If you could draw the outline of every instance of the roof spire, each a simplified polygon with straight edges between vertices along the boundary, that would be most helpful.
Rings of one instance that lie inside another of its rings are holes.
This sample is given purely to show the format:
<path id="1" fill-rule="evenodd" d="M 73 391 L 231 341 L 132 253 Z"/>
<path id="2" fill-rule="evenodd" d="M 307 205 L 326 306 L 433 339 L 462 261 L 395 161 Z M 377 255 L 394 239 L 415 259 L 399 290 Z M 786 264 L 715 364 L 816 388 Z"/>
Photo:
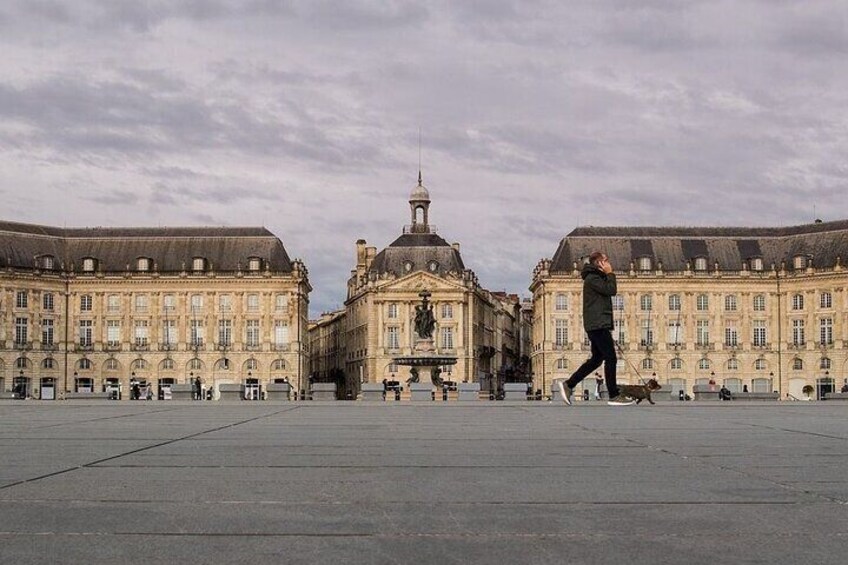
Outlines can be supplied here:
<path id="1" fill-rule="evenodd" d="M 418 186 L 422 186 L 422 174 L 420 168 L 419 169 L 418 182 Z"/>
<path id="2" fill-rule="evenodd" d="M 422 183 L 421 162 L 422 161 L 421 154 L 422 156 L 421 147 L 421 129 L 419 125 L 418 138 L 419 160 L 419 170 L 418 185 L 422 187 Z"/>

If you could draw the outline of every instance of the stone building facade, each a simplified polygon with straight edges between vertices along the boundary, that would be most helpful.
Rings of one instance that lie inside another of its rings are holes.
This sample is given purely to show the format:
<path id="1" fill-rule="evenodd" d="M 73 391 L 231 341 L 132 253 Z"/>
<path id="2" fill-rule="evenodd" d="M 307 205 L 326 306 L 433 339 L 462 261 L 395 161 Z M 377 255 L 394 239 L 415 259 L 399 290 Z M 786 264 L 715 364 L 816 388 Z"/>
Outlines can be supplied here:
<path id="1" fill-rule="evenodd" d="M 357 242 L 355 267 L 348 282 L 344 321 L 345 345 L 345 375 L 350 389 L 357 389 L 361 382 L 380 382 L 384 379 L 404 381 L 409 377 L 408 368 L 395 366 L 393 357 L 412 355 L 415 341 L 413 321 L 415 308 L 421 301 L 419 293 L 426 290 L 435 309 L 436 327 L 434 334 L 436 354 L 457 356 L 457 365 L 444 366 L 442 377 L 452 382 L 482 382 L 484 388 L 492 385 L 499 369 L 517 362 L 520 310 L 516 297 L 497 295 L 481 287 L 474 272 L 465 267 L 458 243 L 448 244 L 429 222 L 430 195 L 420 180 L 409 198 L 411 222 L 397 239 L 379 253 L 362 239 Z"/>
<path id="2" fill-rule="evenodd" d="M 309 372 L 309 382 L 332 382 L 337 384 L 337 393 L 340 398 L 347 398 L 348 391 L 348 381 L 344 377 L 345 362 L 346 354 L 345 335 L 346 309 L 342 309 L 324 313 L 318 318 L 309 322 L 308 336 L 310 357 Z"/>
<path id="3" fill-rule="evenodd" d="M 264 228 L 100 228 L 66 229 L 4 222 L 0 223 L 0 244 L 5 253 L 0 259 L 0 321 L 0 390 L 21 392 L 35 398 L 59 398 L 66 394 L 116 392 L 126 399 L 132 382 L 150 386 L 154 394 L 165 397 L 169 386 L 200 376 L 203 386 L 214 391 L 222 383 L 243 383 L 252 397 L 260 398 L 263 385 L 285 379 L 292 383 L 305 379 L 308 361 L 306 354 L 309 285 L 307 269 L 300 260 L 291 261 L 280 240 Z"/>
<path id="4" fill-rule="evenodd" d="M 724 384 L 733 391 L 778 391 L 781 398 L 822 397 L 824 393 L 839 388 L 848 376 L 848 273 L 842 263 L 848 252 L 848 220 L 779 228 L 577 228 L 562 240 L 553 258 L 540 261 L 533 272 L 533 363 L 536 385 L 549 393 L 553 379 L 566 378 L 590 355 L 582 324 L 582 280 L 579 274 L 584 259 L 594 250 L 606 251 L 617 274 L 619 295 L 614 300 L 615 336 L 624 351 L 618 367 L 621 382 L 638 382 L 637 372 L 644 377 L 654 376 L 674 392 L 691 393 L 694 384 Z"/>

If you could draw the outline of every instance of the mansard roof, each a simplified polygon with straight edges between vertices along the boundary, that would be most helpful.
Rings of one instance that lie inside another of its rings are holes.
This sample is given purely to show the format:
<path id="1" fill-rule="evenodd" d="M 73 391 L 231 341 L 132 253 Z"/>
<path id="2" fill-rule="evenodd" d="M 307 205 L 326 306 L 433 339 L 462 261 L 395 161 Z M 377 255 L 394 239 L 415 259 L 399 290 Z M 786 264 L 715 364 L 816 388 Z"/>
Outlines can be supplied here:
<path id="1" fill-rule="evenodd" d="M 407 272 L 420 271 L 434 272 L 428 266 L 434 261 L 437 266 L 436 273 L 457 272 L 463 272 L 465 268 L 460 252 L 435 233 L 405 233 L 376 255 L 370 267 L 370 272 L 383 273 L 392 272 L 400 276 Z M 405 268 L 407 263 L 411 263 L 412 267 L 409 271 Z"/>
<path id="2" fill-rule="evenodd" d="M 808 256 L 815 267 L 832 267 L 840 256 L 842 261 L 848 259 L 848 220 L 781 227 L 577 227 L 561 241 L 552 261 L 551 271 L 569 272 L 594 250 L 601 250 L 608 254 L 615 268 L 621 270 L 643 257 L 651 257 L 655 264 L 662 262 L 664 271 L 683 271 L 687 262 L 699 257 L 707 258 L 711 270 L 716 262 L 721 270 L 741 270 L 752 258 L 761 258 L 766 269 L 772 264 L 779 265 L 784 261 L 790 264 L 795 256 Z"/>
<path id="3" fill-rule="evenodd" d="M 5 221 L 0 221 L 0 266 L 27 269 L 35 268 L 37 258 L 48 256 L 55 258 L 57 270 L 81 269 L 83 259 L 90 258 L 97 260 L 97 270 L 105 272 L 125 271 L 128 265 L 133 271 L 139 258 L 151 258 L 159 272 L 176 272 L 191 268 L 193 258 L 204 258 L 209 268 L 220 271 L 246 270 L 249 258 L 258 258 L 263 261 L 262 270 L 268 269 L 273 272 L 292 272 L 292 263 L 282 243 L 273 233 L 262 227 L 233 227 L 93 228 L 61 228 Z"/>

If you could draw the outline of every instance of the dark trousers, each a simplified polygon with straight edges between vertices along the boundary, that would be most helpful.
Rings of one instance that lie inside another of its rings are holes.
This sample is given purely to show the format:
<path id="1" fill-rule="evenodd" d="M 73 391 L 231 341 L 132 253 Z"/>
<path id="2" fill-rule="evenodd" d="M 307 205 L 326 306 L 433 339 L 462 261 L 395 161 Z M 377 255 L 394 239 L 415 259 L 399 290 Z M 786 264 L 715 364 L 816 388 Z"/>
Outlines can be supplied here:
<path id="1" fill-rule="evenodd" d="M 616 366 L 617 360 L 614 342 L 610 330 L 604 329 L 587 331 L 591 347 L 592 356 L 578 368 L 565 383 L 572 389 L 594 371 L 603 363 L 605 381 L 608 392 L 610 398 L 615 398 L 620 393 L 616 383 Z"/>

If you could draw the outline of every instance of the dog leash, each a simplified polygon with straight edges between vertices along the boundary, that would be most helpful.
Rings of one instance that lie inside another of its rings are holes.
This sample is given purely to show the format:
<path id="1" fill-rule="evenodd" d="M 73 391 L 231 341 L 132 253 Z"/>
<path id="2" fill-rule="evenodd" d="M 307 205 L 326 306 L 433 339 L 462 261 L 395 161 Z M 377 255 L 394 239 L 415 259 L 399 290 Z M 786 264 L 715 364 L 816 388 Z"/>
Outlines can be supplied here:
<path id="1" fill-rule="evenodd" d="M 647 385 L 647 383 L 641 375 L 639 371 L 633 363 L 627 357 L 624 353 L 623 349 L 616 336 L 615 336 L 613 340 L 621 356 L 633 370 L 643 385 Z M 618 317 L 618 324 L 613 324 L 616 325 L 620 328 L 621 320 L 621 314 Z M 614 329 L 615 332 L 615 326 Z"/>

